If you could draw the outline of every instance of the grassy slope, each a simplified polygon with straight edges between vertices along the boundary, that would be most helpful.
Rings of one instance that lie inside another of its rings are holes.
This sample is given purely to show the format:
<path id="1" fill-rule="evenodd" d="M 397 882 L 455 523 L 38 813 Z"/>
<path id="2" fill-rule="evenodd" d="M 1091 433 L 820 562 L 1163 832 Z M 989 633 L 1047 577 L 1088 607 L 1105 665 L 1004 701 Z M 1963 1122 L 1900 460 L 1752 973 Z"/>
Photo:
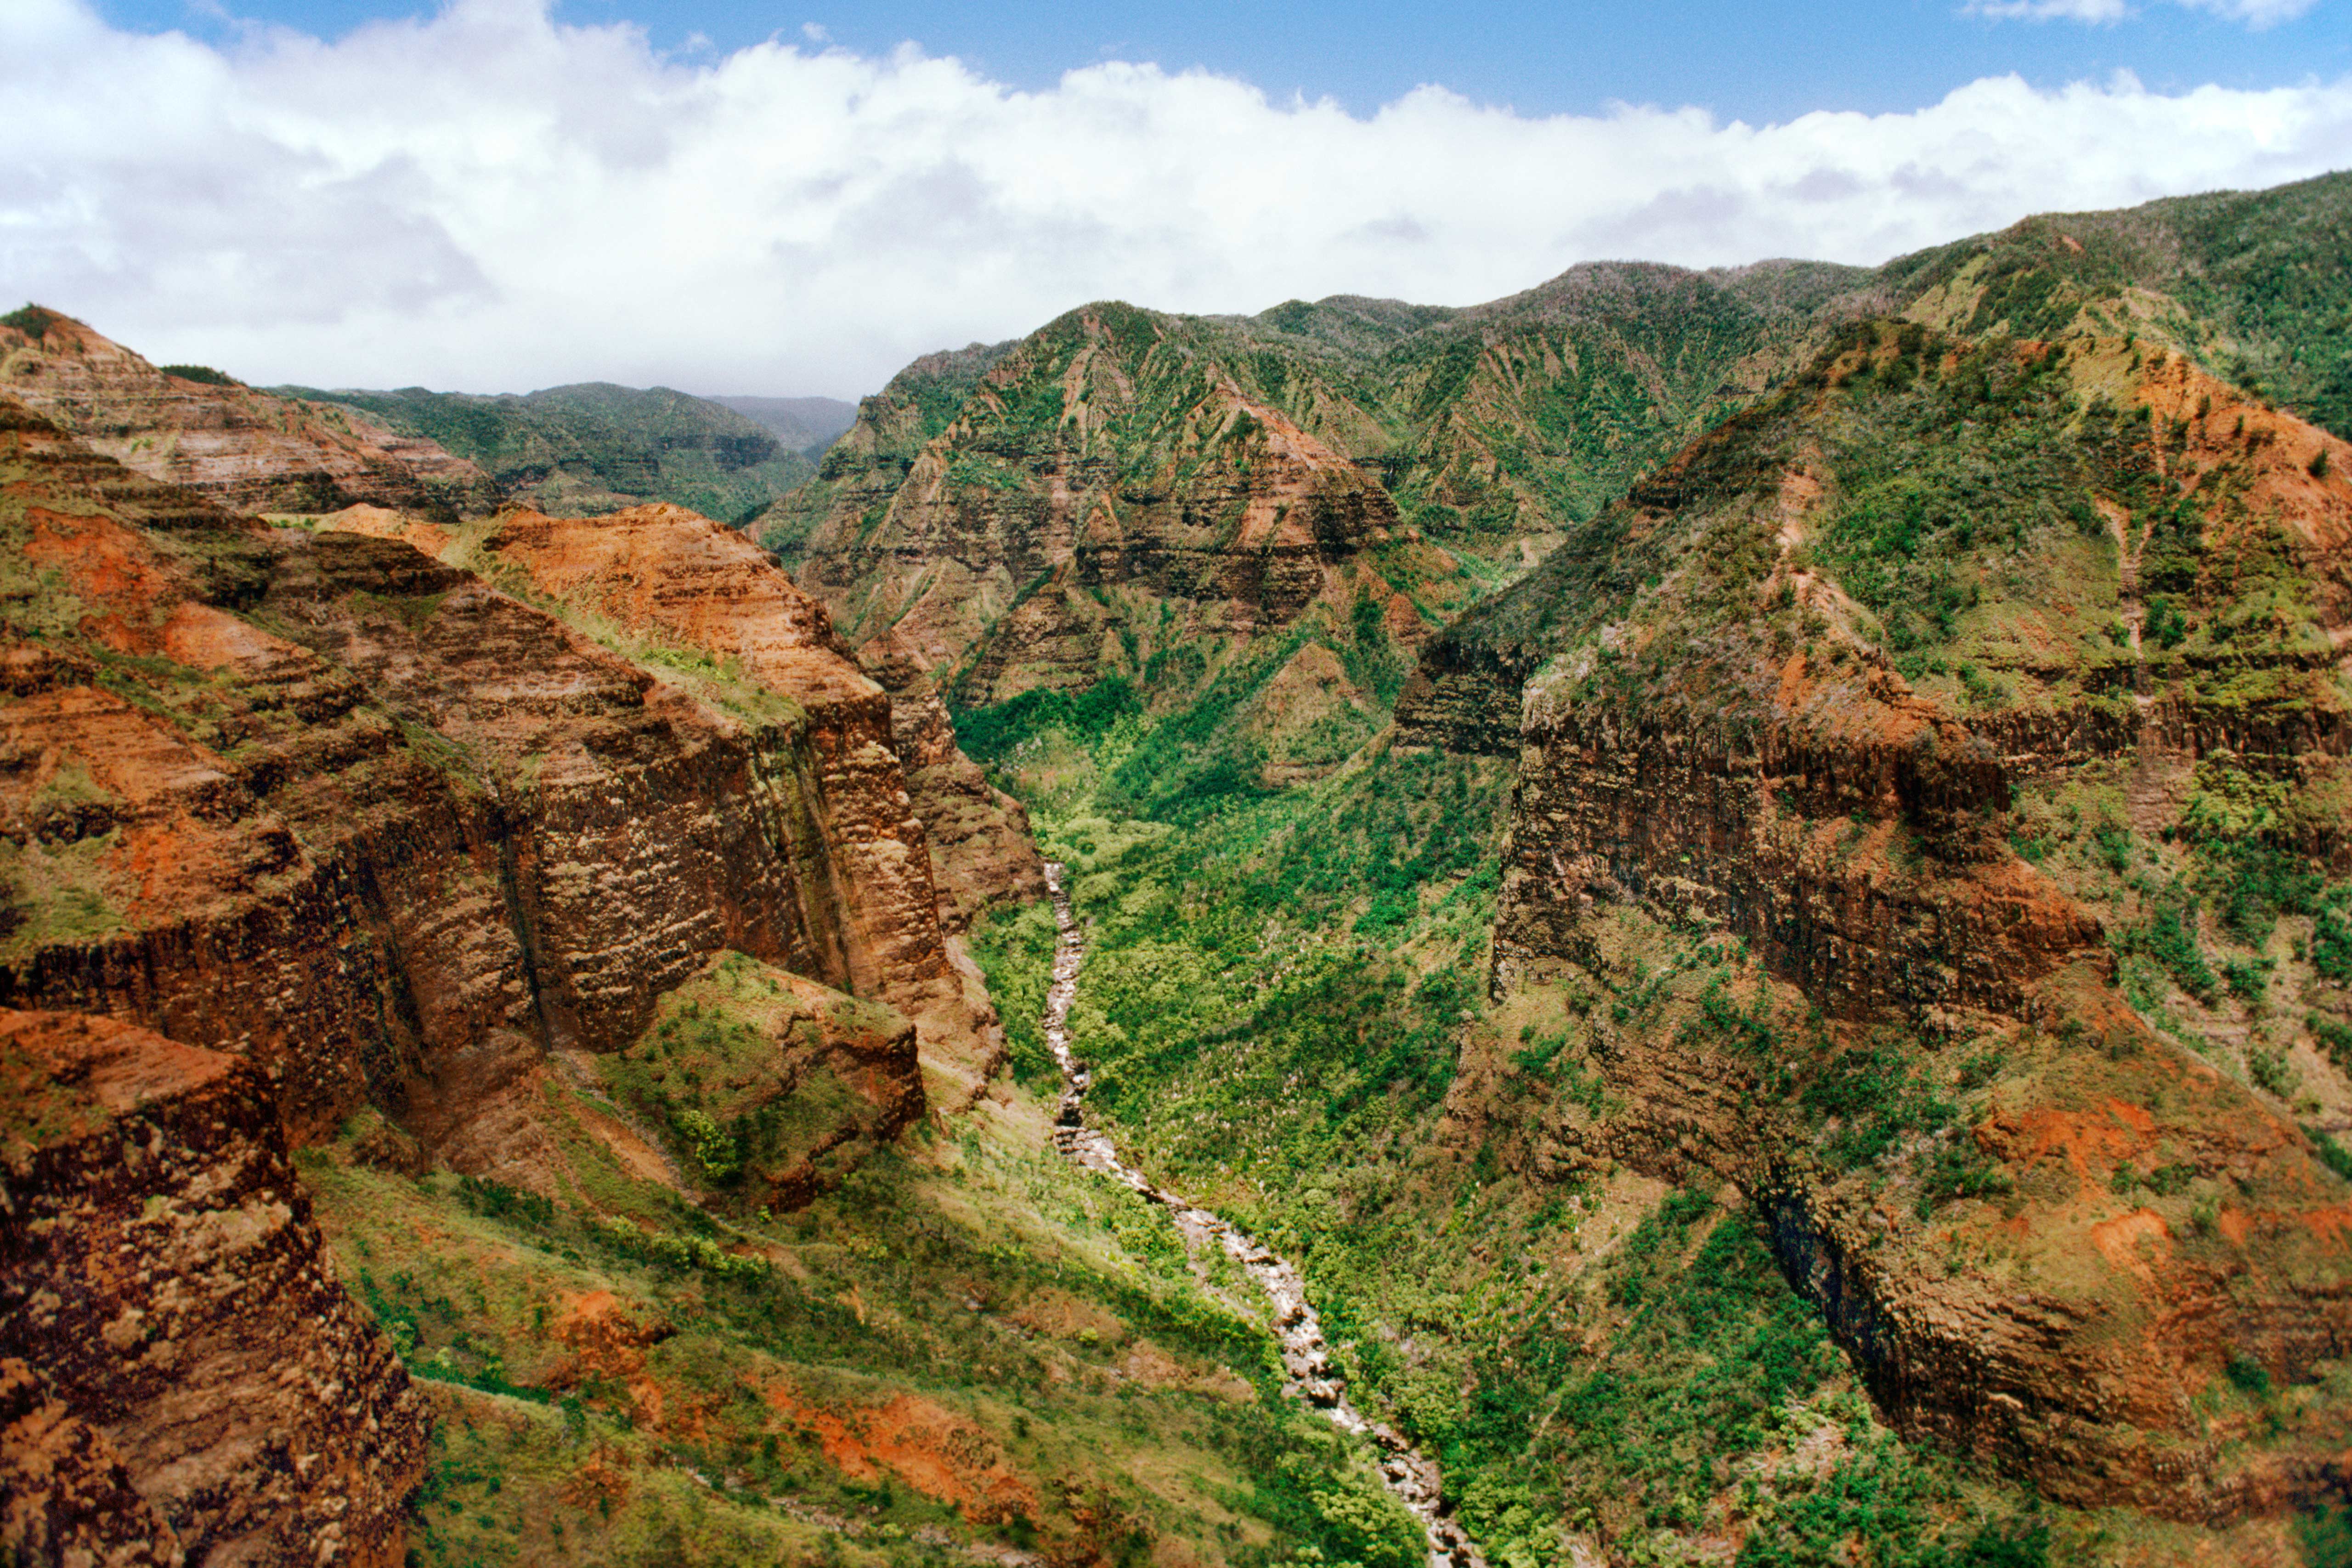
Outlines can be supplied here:
<path id="1" fill-rule="evenodd" d="M 1045 1145 L 1046 1110 L 1011 1089 L 945 1129 L 929 1122 L 801 1212 L 775 1216 L 726 1183 L 680 1191 L 614 1152 L 618 1106 L 601 1087 L 548 1084 L 541 1114 L 563 1152 L 548 1198 L 444 1173 L 417 1180 L 380 1167 L 383 1135 L 364 1124 L 302 1160 L 341 1269 L 437 1392 L 445 1414 L 416 1543 L 424 1562 L 732 1563 L 753 1557 L 856 1562 L 964 1561 L 971 1550 L 1033 1549 L 1066 1562 L 1267 1563 L 1310 1546 L 1328 1559 L 1411 1568 L 1415 1533 L 1361 1464 L 1318 1420 L 1275 1397 L 1278 1378 L 1263 1329 L 1197 1282 L 1165 1217 L 1123 1190 L 1077 1172 Z M 641 1045 L 603 1068 L 614 1092 L 643 1074 L 629 1062 L 659 1047 L 672 1087 L 725 1072 L 724 1050 L 697 1068 L 695 1052 L 761 1020 L 730 997 L 759 994 L 760 965 L 734 958 L 737 984 L 675 999 Z M 677 1141 L 674 1167 L 707 1173 L 693 1143 Z"/>
<path id="2" fill-rule="evenodd" d="M 665 388 L 635 389 L 604 384 L 581 384 L 518 395 L 484 396 L 412 388 L 385 392 L 278 388 L 280 394 L 355 408 L 404 433 L 426 437 L 475 462 L 528 502 L 557 514 L 593 514 L 646 500 L 667 500 L 725 521 L 761 510 L 812 476 L 814 468 L 802 453 L 783 448 L 763 426 L 730 407 Z"/>
<path id="3" fill-rule="evenodd" d="M 2167 199 L 2120 211 L 2035 216 L 2007 229 L 1895 259 L 1877 273 L 1889 297 L 1937 322 L 1969 332 L 2047 338 L 2083 329 L 2119 335 L 2135 330 L 2191 353 L 2204 367 L 2341 435 L 2352 437 L 2352 174 L 2337 174 L 2270 189 Z"/>

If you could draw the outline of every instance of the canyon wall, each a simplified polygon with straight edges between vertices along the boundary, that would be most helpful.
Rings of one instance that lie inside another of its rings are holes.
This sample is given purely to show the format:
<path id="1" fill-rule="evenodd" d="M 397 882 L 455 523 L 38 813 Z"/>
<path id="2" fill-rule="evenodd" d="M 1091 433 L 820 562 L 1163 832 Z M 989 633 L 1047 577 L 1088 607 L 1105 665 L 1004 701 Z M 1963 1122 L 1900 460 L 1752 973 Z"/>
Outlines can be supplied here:
<path id="1" fill-rule="evenodd" d="M 934 885 L 932 851 L 902 768 L 889 696 L 846 656 L 822 609 L 740 535 L 672 507 L 587 522 L 518 512 L 457 536 L 416 513 L 358 507 L 315 526 L 270 528 L 116 464 L 19 403 L 0 401 L 0 1005 L 76 1019 L 125 1082 L 113 1109 L 150 1104 L 141 1074 L 181 1075 L 209 1131 L 180 1166 L 130 1173 L 227 1195 L 268 1221 L 231 1225 L 235 1262 L 191 1244 L 154 1251 L 138 1281 L 110 1279 L 115 1231 L 157 1207 L 145 1189 L 123 1197 L 69 1150 L 10 1182 L 15 1215 L 51 1205 L 4 1270 L 20 1301 L 5 1397 L 42 1473 L 10 1481 L 11 1530 L 38 1555 L 91 1547 L 163 1563 L 236 1549 L 264 1562 L 339 1547 L 349 1561 L 396 1561 L 399 1510 L 417 1474 L 423 1423 L 393 1360 L 323 1273 L 284 1143 L 328 1137 L 365 1106 L 389 1118 L 384 1157 L 545 1191 L 567 1167 L 557 1085 L 600 1094 L 593 1058 L 628 1052 L 671 994 L 729 952 L 772 964 L 820 1047 L 783 1050 L 750 1121 L 803 1100 L 842 1124 L 801 1126 L 759 1176 L 771 1203 L 803 1204 L 944 1097 L 976 1093 L 1003 1050 L 985 986 L 943 929 L 970 912 Z M 309 1291 L 306 1322 L 368 1367 L 312 1383 L 383 1431 L 315 1458 L 311 1435 L 281 1415 L 261 1438 L 223 1415 L 223 1447 L 173 1470 L 196 1411 L 249 1401 L 231 1377 L 154 1362 L 136 1399 L 65 1351 L 93 1338 L 58 1312 L 142 1312 L 141 1291 L 179 1300 L 202 1280 L 256 1356 L 279 1369 L 309 1360 L 234 1290 Z M 988 852 L 948 855 L 972 905 L 1019 893 L 1024 868 L 1001 812 L 956 837 Z M 43 1282 L 85 1266 L 97 1293 L 62 1296 Z M 635 1152 L 636 1134 L 583 1110 L 572 1119 Z M 935 734 L 922 771 L 965 781 Z"/>
<path id="2" fill-rule="evenodd" d="M 267 1078 L 252 1062 L 178 1044 L 112 1018 L 0 1010 L 0 1146 L 7 1201 L 0 1218 L 0 1542 L 26 1563 L 335 1563 L 386 1568 L 402 1563 L 405 1504 L 427 1461 L 426 1411 L 391 1347 L 339 1286 L 288 1153 Z"/>
<path id="3" fill-rule="evenodd" d="M 679 637 L 610 646 L 400 542 L 341 531 L 264 529 L 215 513 L 152 532 L 128 500 L 104 510 L 86 471 L 108 465 L 23 416 L 11 438 L 12 522 L 42 584 L 26 613 L 72 620 L 86 638 L 22 644 L 6 726 L 16 909 L 0 986 L 14 1002 L 117 1012 L 197 1043 L 241 1050 L 278 1071 L 289 1127 L 312 1136 L 370 1100 L 463 1157 L 462 1126 L 549 1052 L 611 1050 L 641 1029 L 656 998 L 712 951 L 732 947 L 822 981 L 904 1005 L 942 1054 L 978 1072 L 993 1053 L 992 1016 L 940 936 L 925 842 L 891 744 L 887 699 L 832 646 L 822 615 L 772 570 L 766 597 L 726 592 L 677 602 L 731 604 L 732 670 Z M 563 543 L 526 515 L 496 569 L 566 591 Z M 683 513 L 659 521 L 685 556 L 712 544 L 769 571 L 752 547 Z M 645 544 L 625 524 L 568 543 Z"/>
<path id="4" fill-rule="evenodd" d="M 1512 710 L 1519 769 L 1493 956 L 1496 989 L 1553 1008 L 1609 1097 L 1556 1105 L 1527 1131 L 1533 1169 L 1559 1180 L 1610 1159 L 1674 1179 L 1732 1179 L 1765 1214 L 1790 1279 L 1814 1300 L 1895 1425 L 2005 1463 L 2058 1499 L 2209 1521 L 2307 1503 L 2345 1489 L 2343 1413 L 2325 1406 L 2287 1436 L 2233 1389 L 2321 1385 L 2352 1346 L 2352 1193 L 2297 1120 L 2340 1116 L 2347 1086 L 2320 1037 L 2352 998 L 2310 960 L 2315 893 L 2243 877 L 2339 874 L 2351 504 L 2343 443 L 2170 360 L 2108 341 L 1978 350 L 1892 325 L 1861 330 L 1799 386 L 1694 447 L 1512 590 L 1430 644 L 1398 718 L 1404 738 L 1492 752 Z M 1940 422 L 1981 384 L 1990 395 L 1950 447 L 2019 438 L 2042 463 L 1966 510 L 1923 445 L 1916 488 L 1872 461 L 1888 424 Z M 2220 816 L 2253 794 L 2279 805 L 2217 834 Z"/>

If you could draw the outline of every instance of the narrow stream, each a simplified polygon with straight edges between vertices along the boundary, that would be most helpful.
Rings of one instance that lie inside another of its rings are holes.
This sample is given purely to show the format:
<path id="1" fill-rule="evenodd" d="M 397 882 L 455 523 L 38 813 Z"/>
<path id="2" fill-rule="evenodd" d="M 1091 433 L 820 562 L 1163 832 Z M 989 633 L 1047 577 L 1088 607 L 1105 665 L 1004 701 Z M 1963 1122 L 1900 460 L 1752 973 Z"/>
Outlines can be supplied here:
<path id="1" fill-rule="evenodd" d="M 1055 1143 L 1076 1163 L 1122 1183 L 1151 1203 L 1166 1207 L 1190 1248 L 1214 1242 L 1252 1278 L 1271 1301 L 1288 1391 L 1323 1411 L 1336 1426 L 1375 1445 L 1385 1484 L 1423 1524 L 1430 1568 L 1486 1568 L 1475 1544 L 1456 1522 L 1441 1511 L 1440 1467 L 1385 1424 L 1367 1421 L 1349 1403 L 1297 1268 L 1233 1225 L 1149 1179 L 1121 1160 L 1109 1137 L 1083 1124 L 1082 1102 L 1091 1074 L 1072 1052 L 1067 1020 L 1085 952 L 1085 935 L 1074 914 L 1061 863 L 1046 862 L 1045 870 L 1059 931 L 1044 1019 L 1046 1037 L 1065 1084 L 1056 1119 Z"/>

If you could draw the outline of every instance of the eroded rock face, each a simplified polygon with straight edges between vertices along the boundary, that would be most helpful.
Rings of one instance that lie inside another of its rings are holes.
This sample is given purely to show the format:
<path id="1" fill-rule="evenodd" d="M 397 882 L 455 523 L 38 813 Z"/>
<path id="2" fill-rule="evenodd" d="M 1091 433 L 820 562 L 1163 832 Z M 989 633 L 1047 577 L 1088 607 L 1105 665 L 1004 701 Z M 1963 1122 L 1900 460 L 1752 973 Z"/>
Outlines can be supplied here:
<path id="1" fill-rule="evenodd" d="M 220 384 L 168 374 L 70 317 L 50 316 L 40 332 L 0 325 L 0 387 L 107 457 L 148 478 L 184 487 L 236 511 L 322 512 L 362 502 L 449 515 L 496 509 L 501 495 L 490 476 L 429 440 L 402 436 L 351 412 L 274 396 L 237 384 Z"/>
<path id="2" fill-rule="evenodd" d="M 604 1066 L 608 1080 L 652 1125 L 663 1121 L 670 1106 L 693 1105 L 722 1133 L 721 1171 L 698 1173 L 725 1181 L 742 1205 L 787 1211 L 803 1206 L 876 1149 L 888 1143 L 926 1111 L 915 1026 L 895 1010 L 728 953 L 670 994 L 647 1033 Z"/>
<path id="3" fill-rule="evenodd" d="M 137 1017 L 186 1039 L 247 1054 L 273 1072 L 289 1128 L 313 1136 L 372 1100 L 460 1169 L 516 1159 L 509 1102 L 557 1055 L 616 1049 L 641 1031 L 658 997 L 728 948 L 854 991 L 906 1000 L 949 1057 L 982 1072 L 994 1049 L 984 1003 L 941 942 L 919 824 L 910 818 L 882 693 L 825 643 L 814 607 L 804 650 L 780 620 L 760 658 L 765 679 L 667 680 L 467 574 L 392 539 L 257 527 L 198 507 L 159 533 L 132 499 L 85 482 L 95 458 L 55 430 L 22 423 L 0 454 L 12 486 L 0 514 L 44 579 L 20 613 L 79 633 L 14 645 L 10 702 L 0 710 L 0 821 L 6 832 L 10 910 L 0 997 Z M 127 688 L 99 680 L 100 658 L 143 660 Z"/>
<path id="4" fill-rule="evenodd" d="M 995 898 L 1036 896 L 1024 869 L 1037 862 L 1025 831 L 957 751 L 936 697 L 912 686 L 900 700 L 868 674 L 835 634 L 826 610 L 739 532 L 682 509 L 656 504 L 592 519 L 555 519 L 527 511 L 507 512 L 482 545 L 484 562 L 520 566 L 538 591 L 733 662 L 748 680 L 786 698 L 806 713 L 824 830 L 846 882 L 843 910 L 854 931 L 846 948 L 851 990 L 884 998 L 919 1021 L 940 1055 L 956 1057 L 981 1072 L 993 1053 L 994 1013 L 942 941 L 941 921 L 960 931 L 973 910 Z"/>
<path id="5" fill-rule="evenodd" d="M 1338 568 L 1397 516 L 1384 490 L 1349 458 L 1185 348 L 1176 323 L 1121 306 L 1077 311 L 997 359 L 979 379 L 952 424 L 924 445 L 882 500 L 874 486 L 844 482 L 806 542 L 800 577 L 859 644 L 890 630 L 906 656 L 956 677 L 971 702 L 997 701 L 1035 686 L 1082 689 L 1102 673 L 1125 616 L 1103 614 L 1104 593 L 1131 587 L 1178 610 L 1189 635 L 1249 634 L 1290 623 L 1328 586 Z"/>
<path id="6" fill-rule="evenodd" d="M 26 1563 L 399 1563 L 405 1504 L 426 1461 L 427 1413 L 393 1350 L 337 1283 L 284 1142 L 268 1084 L 252 1063 L 177 1044 L 133 1025 L 78 1015 L 0 1010 L 0 1110 L 6 1203 L 0 1215 L 0 1538 Z"/>
<path id="7" fill-rule="evenodd" d="M 1534 1131 L 1537 1169 L 1559 1172 L 1617 1158 L 1666 1178 L 1729 1177 L 1768 1215 L 1789 1277 L 1813 1300 L 1898 1427 L 2000 1460 L 2059 1499 L 2212 1521 L 2327 1497 L 2347 1484 L 2339 1419 L 2280 1438 L 2224 1398 L 2231 1376 L 2307 1384 L 2352 1348 L 2352 1191 L 2317 1156 L 2284 1097 L 2216 1069 L 2269 1013 L 2177 994 L 2126 1002 L 2117 974 L 2206 870 L 2157 868 L 2168 844 L 2212 841 L 2201 818 L 2241 776 L 2294 783 L 2264 840 L 2324 879 L 2342 839 L 2331 814 L 2347 733 L 2341 670 L 2352 489 L 2328 480 L 2338 442 L 2172 365 L 2104 342 L 1966 353 L 1894 331 L 1864 334 L 1814 384 L 1697 445 L 1520 586 L 1424 650 L 1418 738 L 1490 752 L 1506 706 L 1517 706 L 1518 779 L 1494 953 L 1497 990 L 1551 997 L 1618 1107 L 1557 1107 Z M 1979 576 L 1972 516 L 1890 543 L 1837 477 L 1874 471 L 1838 448 L 1867 423 L 1932 415 L 1937 389 L 1837 395 L 1842 375 L 1909 353 L 1983 370 L 2051 453 L 2040 529 L 2019 523 Z M 1918 604 L 1871 578 L 1927 558 L 1976 590 L 1948 600 L 1945 651 L 1896 667 Z M 2155 415 L 2085 414 L 2051 390 L 2058 379 L 2143 399 Z M 2053 855 L 2034 835 L 2081 818 L 2107 847 Z M 2200 942 L 2194 901 L 2168 954 L 2184 973 Z M 2249 603 L 2294 605 L 2296 619 L 2247 616 Z M 2340 1006 L 2340 987 L 2313 984 L 2305 1005 Z"/>

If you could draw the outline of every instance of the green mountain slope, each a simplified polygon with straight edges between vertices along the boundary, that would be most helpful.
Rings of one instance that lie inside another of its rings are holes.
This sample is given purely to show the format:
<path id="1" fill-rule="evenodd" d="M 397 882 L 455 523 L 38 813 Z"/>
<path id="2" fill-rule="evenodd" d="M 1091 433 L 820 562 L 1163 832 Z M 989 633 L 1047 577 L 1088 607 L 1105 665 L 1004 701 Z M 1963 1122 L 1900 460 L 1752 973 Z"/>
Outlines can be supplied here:
<path id="1" fill-rule="evenodd" d="M 1096 1078 L 1087 1107 L 1147 1167 L 1300 1258 L 1355 1397 L 1446 1461 L 1449 1494 L 1495 1561 L 1870 1563 L 2296 1562 L 2296 1527 L 2275 1515 L 2214 1529 L 2156 1518 L 2310 1500 L 2347 1405 L 2333 1340 L 2344 1157 L 2315 1127 L 2351 1106 L 2332 911 L 2342 863 L 2341 674 L 2328 631 L 2342 605 L 2336 448 L 2281 410 L 2341 357 L 2331 181 L 2026 226 L 1879 268 L 1584 268 L 1524 297 L 1463 312 L 1339 299 L 1230 321 L 1096 306 L 946 376 L 916 368 L 867 405 L 820 483 L 779 507 L 811 582 L 857 637 L 934 643 L 966 749 L 1025 801 L 1095 931 L 1072 1021 Z M 1244 506 L 1273 497 L 1262 455 L 1234 443 L 1240 416 L 1285 422 L 1381 486 L 1396 514 L 1329 563 L 1322 590 L 1292 615 L 1238 622 L 1135 556 L 1139 519 L 1189 494 Z M 1001 915 L 982 935 L 992 978 L 1008 989 L 1047 929 L 1035 911 Z M 2074 1119 L 2112 1102 L 2132 1131 L 2106 1148 Z M 1049 1082 L 1040 1043 L 1013 1023 L 1015 1061 Z M 1537 672 L 1546 728 L 1522 731 L 1522 687 Z"/>
<path id="2" fill-rule="evenodd" d="M 668 501 L 724 521 L 740 518 L 765 507 L 812 475 L 812 463 L 750 417 L 709 400 L 664 388 L 640 389 L 589 382 L 525 395 L 478 395 L 409 388 L 388 392 L 279 388 L 281 394 L 358 409 L 405 434 L 426 437 L 487 469 L 516 499 L 552 514 L 595 514 L 649 500 Z"/>
<path id="3" fill-rule="evenodd" d="M 2338 174 L 2266 190 L 2168 199 L 2125 211 L 2037 216 L 2003 231 L 1898 258 L 1878 273 L 1885 291 L 1915 319 L 1968 332 L 2043 338 L 2081 331 L 2150 336 L 2191 354 L 2200 366 L 2340 435 L 2352 435 L 2352 174 Z"/>
<path id="4" fill-rule="evenodd" d="M 1144 637 L 1171 599 L 1180 624 L 1198 629 L 1202 596 L 1155 582 L 1136 604 L 1097 616 L 1072 603 L 1047 634 L 1011 615 L 1043 587 L 1065 600 L 1081 579 L 1116 593 L 1139 576 L 1135 554 L 1168 549 L 1164 522 L 1135 520 L 1170 500 L 1196 531 L 1260 492 L 1245 462 L 1217 476 L 1213 506 L 1194 479 L 1217 445 L 1194 437 L 1241 410 L 1270 411 L 1383 488 L 1399 529 L 1509 574 L 1528 564 L 1695 436 L 1780 384 L 1851 320 L 1896 317 L 1969 336 L 2126 335 L 2182 352 L 2203 369 L 2333 428 L 2352 420 L 2352 278 L 2345 242 L 2352 175 L 2334 175 L 2276 190 L 2162 202 L 2120 213 L 2051 216 L 1866 269 L 1785 261 L 1705 272 L 1626 262 L 1580 266 L 1528 292 L 1464 310 L 1348 297 L 1286 303 L 1255 317 L 1181 317 L 1107 303 L 1075 311 L 1017 343 L 929 357 L 866 402 L 817 478 L 752 524 L 767 543 L 794 559 L 856 641 L 899 629 L 940 669 L 989 671 L 980 701 L 1038 682 L 1066 686 L 1133 670 L 1106 649 Z M 1066 581 L 1039 575 L 1066 557 L 1081 562 Z M 1097 542 L 1123 540 L 1127 560 L 1109 560 Z"/>
<path id="5" fill-rule="evenodd" d="M 817 484 L 784 501 L 759 526 L 788 549 L 831 519 L 836 534 L 859 532 L 875 503 L 904 479 L 923 446 L 998 450 L 1040 477 L 1055 464 L 1108 447 L 1129 468 L 1167 424 L 1219 385 L 1274 409 L 1387 480 L 1408 523 L 1497 546 L 1585 512 L 1771 374 L 1822 296 L 1861 277 L 1854 269 L 1784 263 L 1707 275 L 1643 264 L 1586 266 L 1528 293 L 1465 311 L 1347 297 L 1280 305 L 1254 318 L 1182 317 L 1108 304 L 1067 315 L 1019 344 L 919 360 L 865 405 Z M 1157 381 L 1121 426 L 1106 432 L 1076 416 L 1076 392 L 1063 393 L 1077 324 L 1089 311 L 1135 324 L 1105 345 L 1120 375 Z M 950 421 L 986 374 L 995 408 L 951 433 Z M 1184 361 L 1188 377 L 1170 380 L 1141 362 L 1153 355 Z M 1095 441 L 1070 451 L 1054 436 L 1066 422 Z M 886 527 L 860 542 L 870 552 L 892 548 Z M 836 552 L 852 546 L 831 537 L 809 547 Z"/>

